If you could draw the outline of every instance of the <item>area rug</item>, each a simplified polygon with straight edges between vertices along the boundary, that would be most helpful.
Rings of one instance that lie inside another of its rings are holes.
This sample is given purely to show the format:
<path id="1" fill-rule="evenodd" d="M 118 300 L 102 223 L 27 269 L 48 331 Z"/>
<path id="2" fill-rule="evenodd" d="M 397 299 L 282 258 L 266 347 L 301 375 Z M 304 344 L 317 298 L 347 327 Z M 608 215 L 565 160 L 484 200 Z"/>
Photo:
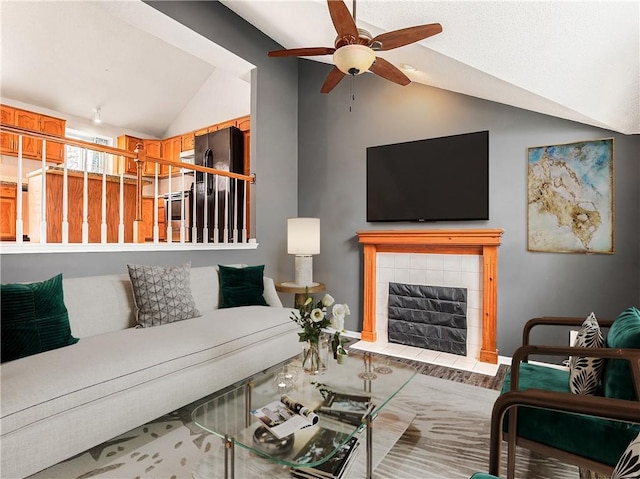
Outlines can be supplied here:
<path id="1" fill-rule="evenodd" d="M 488 467 L 490 415 L 493 404 L 498 395 L 497 391 L 463 384 L 419 374 L 384 410 L 375 422 L 374 437 L 375 479 L 467 479 L 476 471 L 486 472 Z M 186 479 L 206 477 L 218 477 L 223 458 L 221 439 L 203 433 L 190 422 L 190 412 L 195 405 L 190 405 L 34 475 L 30 479 L 82 479 L 89 478 L 112 479 Z M 524 449 L 518 449 L 516 477 L 520 479 L 579 479 L 578 469 L 548 458 L 535 455 Z M 243 479 L 254 476 L 262 479 L 288 476 L 286 469 L 249 456 L 246 451 L 238 450 L 236 478 Z M 360 447 L 357 460 L 347 477 L 357 479 L 364 477 L 364 447 Z"/>

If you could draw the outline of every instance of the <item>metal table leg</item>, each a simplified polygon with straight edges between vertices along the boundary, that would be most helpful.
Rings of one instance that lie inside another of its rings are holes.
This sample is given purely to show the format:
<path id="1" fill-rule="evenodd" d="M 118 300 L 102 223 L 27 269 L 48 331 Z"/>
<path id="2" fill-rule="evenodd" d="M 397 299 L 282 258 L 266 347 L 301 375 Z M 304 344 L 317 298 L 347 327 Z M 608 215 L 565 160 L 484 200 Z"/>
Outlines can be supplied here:
<path id="1" fill-rule="evenodd" d="M 372 439 L 373 431 L 373 418 L 371 414 L 368 414 L 366 418 L 366 479 L 372 479 L 373 468 L 372 467 L 372 447 L 373 437 Z"/>
<path id="2" fill-rule="evenodd" d="M 223 439 L 225 451 L 224 464 L 224 479 L 234 479 L 235 475 L 235 457 L 234 439 L 230 437 L 226 434 L 224 439 Z"/>

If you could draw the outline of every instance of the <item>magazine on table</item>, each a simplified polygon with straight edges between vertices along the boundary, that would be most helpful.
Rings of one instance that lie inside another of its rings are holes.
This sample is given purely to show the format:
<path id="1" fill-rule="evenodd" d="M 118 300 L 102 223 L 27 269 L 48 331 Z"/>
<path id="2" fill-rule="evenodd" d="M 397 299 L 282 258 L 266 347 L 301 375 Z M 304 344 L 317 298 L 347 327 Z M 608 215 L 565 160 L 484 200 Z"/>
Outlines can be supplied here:
<path id="1" fill-rule="evenodd" d="M 280 439 L 290 435 L 300 429 L 316 424 L 319 419 L 315 413 L 300 403 L 293 400 L 284 394 L 279 401 L 274 401 L 257 409 L 252 410 L 251 413 L 273 434 Z"/>
<path id="2" fill-rule="evenodd" d="M 369 396 L 363 395 L 355 395 L 332 392 L 315 412 L 355 426 L 361 424 L 364 418 L 374 407 Z"/>
<path id="3" fill-rule="evenodd" d="M 293 477 L 299 479 L 313 479 L 318 478 L 337 479 L 342 478 L 359 444 L 357 437 L 350 437 L 333 456 L 324 462 L 314 467 L 293 467 L 291 471 Z M 294 459 L 299 464 L 309 464 L 320 461 L 324 457 L 343 443 L 348 436 L 347 434 L 323 428 L 320 428 L 311 438 Z"/>

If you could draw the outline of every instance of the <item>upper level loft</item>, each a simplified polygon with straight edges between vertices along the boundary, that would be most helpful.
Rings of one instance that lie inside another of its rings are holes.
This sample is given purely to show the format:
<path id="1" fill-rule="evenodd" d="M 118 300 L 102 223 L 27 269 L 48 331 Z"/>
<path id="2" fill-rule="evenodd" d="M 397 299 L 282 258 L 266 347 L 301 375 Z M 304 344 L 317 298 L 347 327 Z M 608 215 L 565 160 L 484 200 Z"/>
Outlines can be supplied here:
<path id="1" fill-rule="evenodd" d="M 211 125 L 165 139 L 140 138 L 122 134 L 110 142 L 108 138 L 92 140 L 67 130 L 65 120 L 1 104 L 2 117 L 0 128 L 0 244 L 3 253 L 66 251 L 101 251 L 135 249 L 190 248 L 198 249 L 255 248 L 257 243 L 251 236 L 251 187 L 255 179 L 251 174 L 250 147 L 250 117 L 246 116 Z"/>

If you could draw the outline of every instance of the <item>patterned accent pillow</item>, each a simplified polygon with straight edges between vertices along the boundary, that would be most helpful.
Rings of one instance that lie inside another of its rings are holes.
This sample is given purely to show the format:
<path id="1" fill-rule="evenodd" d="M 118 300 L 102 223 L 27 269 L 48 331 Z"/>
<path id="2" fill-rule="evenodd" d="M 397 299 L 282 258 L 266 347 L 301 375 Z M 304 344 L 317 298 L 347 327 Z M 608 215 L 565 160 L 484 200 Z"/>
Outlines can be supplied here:
<path id="1" fill-rule="evenodd" d="M 599 358 L 572 356 L 570 363 L 570 389 L 573 394 L 596 395 L 602 374 L 604 362 L 603 358 Z M 599 348 L 604 347 L 605 343 L 602 333 L 594 313 L 592 312 L 584 321 L 577 335 L 574 345 L 576 347 L 586 347 Z"/>
<path id="2" fill-rule="evenodd" d="M 640 479 L 640 433 L 630 444 L 625 451 L 618 462 L 610 479 Z"/>
<path id="3" fill-rule="evenodd" d="M 138 327 L 151 327 L 200 316 L 191 292 L 190 275 L 190 262 L 179 266 L 167 267 L 138 265 L 128 264 L 127 266 L 133 289 Z"/>

